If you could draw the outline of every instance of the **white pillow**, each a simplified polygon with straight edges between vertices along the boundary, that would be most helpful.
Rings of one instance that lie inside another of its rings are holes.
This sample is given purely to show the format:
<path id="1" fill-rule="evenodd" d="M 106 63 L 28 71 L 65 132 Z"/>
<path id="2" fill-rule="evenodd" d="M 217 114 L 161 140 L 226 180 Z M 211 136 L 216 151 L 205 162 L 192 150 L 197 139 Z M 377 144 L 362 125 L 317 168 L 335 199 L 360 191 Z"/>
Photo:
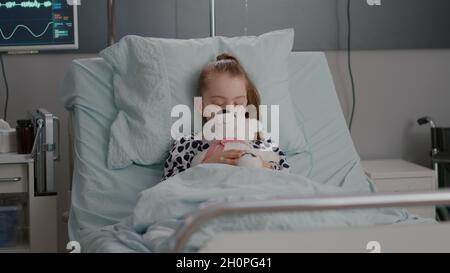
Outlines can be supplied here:
<path id="1" fill-rule="evenodd" d="M 304 137 L 297 123 L 288 87 L 288 59 L 292 49 L 294 38 L 293 28 L 267 33 L 257 37 L 238 37 L 232 38 L 220 37 L 184 40 L 170 39 L 147 38 L 136 36 L 126 36 L 118 43 L 104 50 L 99 54 L 113 67 L 114 93 L 118 114 L 111 127 L 109 147 L 107 162 L 109 168 L 124 168 L 133 163 L 145 165 L 158 164 L 164 161 L 173 142 L 169 131 L 173 122 L 170 115 L 173 106 L 181 104 L 187 105 L 193 109 L 193 98 L 196 92 L 198 78 L 201 71 L 207 63 L 214 60 L 216 56 L 222 53 L 230 53 L 239 59 L 260 92 L 263 105 L 280 105 L 280 147 L 287 153 L 303 152 L 305 145 Z"/>

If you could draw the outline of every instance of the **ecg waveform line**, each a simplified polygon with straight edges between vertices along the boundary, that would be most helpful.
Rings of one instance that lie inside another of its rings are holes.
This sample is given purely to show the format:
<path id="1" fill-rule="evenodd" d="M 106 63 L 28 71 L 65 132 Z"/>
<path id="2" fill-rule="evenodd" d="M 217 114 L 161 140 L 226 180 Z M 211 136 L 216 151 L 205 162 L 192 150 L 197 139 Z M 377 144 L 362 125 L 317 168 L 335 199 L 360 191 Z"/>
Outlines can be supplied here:
<path id="1" fill-rule="evenodd" d="M 34 1 L 23 1 L 21 2 L 11 1 L 4 3 L 0 3 L 0 8 L 5 7 L 8 9 L 15 8 L 15 7 L 28 8 L 39 8 L 43 7 L 44 8 L 48 8 L 52 6 L 52 1 L 46 1 L 40 2 L 36 0 Z"/>
<path id="2" fill-rule="evenodd" d="M 4 40 L 10 40 L 18 30 L 18 29 L 23 28 L 29 32 L 33 37 L 38 38 L 42 37 L 53 23 L 54 22 L 49 22 L 44 30 L 40 33 L 39 34 L 35 34 L 28 26 L 21 24 L 17 25 L 14 29 L 10 35 L 5 35 L 2 29 L 0 27 L 0 34 Z"/>

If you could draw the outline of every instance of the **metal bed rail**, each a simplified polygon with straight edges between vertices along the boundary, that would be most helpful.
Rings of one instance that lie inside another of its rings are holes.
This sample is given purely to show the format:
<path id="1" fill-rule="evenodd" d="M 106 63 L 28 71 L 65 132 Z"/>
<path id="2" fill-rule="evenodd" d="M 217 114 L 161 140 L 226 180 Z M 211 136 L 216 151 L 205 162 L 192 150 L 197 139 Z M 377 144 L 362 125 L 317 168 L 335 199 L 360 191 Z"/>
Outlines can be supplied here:
<path id="1" fill-rule="evenodd" d="M 450 190 L 445 191 L 426 192 L 420 193 L 386 194 L 377 194 L 349 196 L 309 197 L 293 196 L 277 198 L 264 201 L 254 201 L 228 202 L 214 204 L 200 209 L 188 216 L 183 224 L 176 232 L 172 244 L 172 249 L 176 252 L 183 252 L 187 244 L 192 236 L 200 227 L 213 219 L 228 215 L 266 213 L 295 212 L 306 212 L 327 210 L 360 209 L 396 207 L 432 206 L 439 205 L 450 205 Z"/>

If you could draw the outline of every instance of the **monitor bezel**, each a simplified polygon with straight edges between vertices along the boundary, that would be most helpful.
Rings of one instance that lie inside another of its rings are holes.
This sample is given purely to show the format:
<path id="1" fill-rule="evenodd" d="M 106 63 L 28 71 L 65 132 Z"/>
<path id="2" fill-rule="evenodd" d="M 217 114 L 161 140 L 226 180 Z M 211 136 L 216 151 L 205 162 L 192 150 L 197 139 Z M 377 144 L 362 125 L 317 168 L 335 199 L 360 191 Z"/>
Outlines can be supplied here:
<path id="1" fill-rule="evenodd" d="M 78 6 L 73 4 L 72 9 L 73 7 L 74 37 L 74 43 L 67 44 L 47 45 L 37 45 L 15 46 L 0 46 L 0 52 L 18 53 L 22 52 L 26 53 L 27 52 L 37 52 L 41 51 L 62 50 L 75 50 L 79 48 L 78 22 Z"/>

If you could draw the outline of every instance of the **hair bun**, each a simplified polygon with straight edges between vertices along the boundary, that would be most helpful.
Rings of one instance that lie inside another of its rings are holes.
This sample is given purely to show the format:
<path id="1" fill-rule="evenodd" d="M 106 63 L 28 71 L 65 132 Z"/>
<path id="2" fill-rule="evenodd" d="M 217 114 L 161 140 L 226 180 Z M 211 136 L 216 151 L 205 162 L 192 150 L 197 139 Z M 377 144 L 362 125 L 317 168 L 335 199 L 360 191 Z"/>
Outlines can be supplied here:
<path id="1" fill-rule="evenodd" d="M 216 61 L 221 61 L 228 60 L 233 61 L 239 64 L 240 64 L 240 63 L 237 58 L 227 53 L 224 53 L 222 54 L 218 56 L 217 55 Z"/>

